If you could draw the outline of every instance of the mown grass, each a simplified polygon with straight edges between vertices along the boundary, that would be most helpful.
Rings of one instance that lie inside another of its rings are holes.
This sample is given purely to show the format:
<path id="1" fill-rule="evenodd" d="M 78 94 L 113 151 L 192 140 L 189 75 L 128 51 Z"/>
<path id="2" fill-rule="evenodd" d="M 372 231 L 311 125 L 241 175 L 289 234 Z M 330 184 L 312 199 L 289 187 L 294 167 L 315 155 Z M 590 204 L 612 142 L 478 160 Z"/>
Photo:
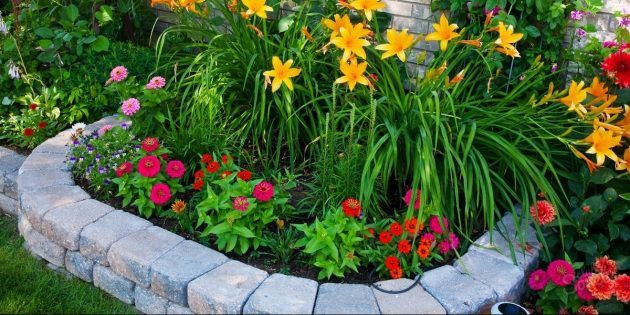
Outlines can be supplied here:
<path id="1" fill-rule="evenodd" d="M 50 314 L 63 313 L 85 313 L 89 314 L 104 313 L 111 314 L 136 313 L 134 308 L 119 301 L 93 286 L 78 279 L 69 279 L 47 268 L 43 262 L 36 259 L 27 252 L 22 246 L 24 240 L 18 235 L 16 219 L 0 215 L 0 314 L 11 313 L 46 313 Z"/>

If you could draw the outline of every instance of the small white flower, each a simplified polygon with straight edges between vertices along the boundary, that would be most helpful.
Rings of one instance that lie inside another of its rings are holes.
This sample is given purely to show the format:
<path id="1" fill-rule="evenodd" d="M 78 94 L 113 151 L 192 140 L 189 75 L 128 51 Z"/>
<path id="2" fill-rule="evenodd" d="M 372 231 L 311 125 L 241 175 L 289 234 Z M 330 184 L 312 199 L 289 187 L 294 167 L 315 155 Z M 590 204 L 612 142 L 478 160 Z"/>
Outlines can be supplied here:
<path id="1" fill-rule="evenodd" d="M 72 126 L 73 131 L 78 132 L 83 131 L 85 129 L 86 125 L 87 124 L 83 123 L 79 122 L 81 123 L 77 123 Z"/>
<path id="2" fill-rule="evenodd" d="M 3 19 L 1 12 L 0 13 L 0 33 L 4 34 L 2 35 L 6 35 L 8 34 L 8 30 L 6 24 Z"/>
<path id="3" fill-rule="evenodd" d="M 13 79 L 20 79 L 21 75 L 20 74 L 20 69 L 11 61 L 10 60 L 8 67 L 9 68 L 8 72 L 9 76 Z"/>

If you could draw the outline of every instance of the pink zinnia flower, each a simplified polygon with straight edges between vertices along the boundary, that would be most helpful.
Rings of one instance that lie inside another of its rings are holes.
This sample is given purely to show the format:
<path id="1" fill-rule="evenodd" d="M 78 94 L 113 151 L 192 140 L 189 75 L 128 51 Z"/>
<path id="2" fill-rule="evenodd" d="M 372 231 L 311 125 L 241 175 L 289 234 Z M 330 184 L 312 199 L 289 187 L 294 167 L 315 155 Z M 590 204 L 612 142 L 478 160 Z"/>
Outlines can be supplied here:
<path id="1" fill-rule="evenodd" d="M 555 219 L 556 211 L 552 204 L 545 200 L 541 200 L 536 202 L 536 204 L 530 207 L 530 213 L 534 221 L 541 225 L 543 225 L 551 222 Z"/>
<path id="2" fill-rule="evenodd" d="M 247 210 L 249 206 L 249 202 L 246 197 L 240 196 L 241 197 L 236 197 L 233 201 L 233 207 L 235 210 L 244 212 L 247 211 Z"/>
<path id="3" fill-rule="evenodd" d="M 414 209 L 418 210 L 420 207 L 421 190 L 417 190 L 414 205 Z M 412 191 L 410 188 L 406 193 L 404 197 L 404 201 L 407 206 L 409 206 L 410 203 L 412 198 Z"/>
<path id="4" fill-rule="evenodd" d="M 141 148 L 146 152 L 152 152 L 158 149 L 159 147 L 159 141 L 157 138 L 151 137 L 146 137 L 141 143 Z"/>
<path id="5" fill-rule="evenodd" d="M 138 163 L 138 170 L 141 176 L 147 177 L 149 178 L 154 177 L 160 172 L 161 166 L 160 162 L 158 158 L 154 156 L 144 156 Z"/>
<path id="6" fill-rule="evenodd" d="M 582 315 L 597 315 L 599 314 L 596 308 L 592 305 L 585 305 L 583 306 L 582 306 L 578 309 L 577 314 Z"/>
<path id="7" fill-rule="evenodd" d="M 544 270 L 540 269 L 539 269 L 535 271 L 530 275 L 528 282 L 529 285 L 532 290 L 537 291 L 543 290 L 549 281 L 549 279 L 548 275 Z"/>
<path id="8" fill-rule="evenodd" d="M 450 248 L 450 244 L 448 240 L 444 240 L 440 242 L 439 242 L 437 247 L 438 247 L 439 252 L 443 255 L 449 252 Z"/>
<path id="9" fill-rule="evenodd" d="M 565 260 L 561 259 L 550 262 L 548 268 L 547 273 L 552 282 L 558 286 L 566 286 L 572 283 L 575 277 L 574 270 L 571 264 Z"/>
<path id="10" fill-rule="evenodd" d="M 447 217 L 442 217 L 441 221 L 437 216 L 431 216 L 430 220 L 429 221 L 429 226 L 435 233 L 440 234 L 445 233 L 443 232 L 448 231 L 448 222 L 446 218 Z M 440 220 L 444 227 L 444 231 L 441 225 L 440 224 Z"/>
<path id="11" fill-rule="evenodd" d="M 152 187 L 150 197 L 151 201 L 156 205 L 161 205 L 165 204 L 170 200 L 171 196 L 171 192 L 169 186 L 163 183 L 157 183 Z"/>
<path id="12" fill-rule="evenodd" d="M 169 177 L 174 178 L 181 178 L 185 173 L 185 167 L 183 163 L 181 161 L 177 160 L 173 160 L 169 162 L 168 163 L 166 167 L 166 172 Z"/>
<path id="13" fill-rule="evenodd" d="M 429 246 L 435 241 L 435 237 L 433 234 L 429 233 L 424 233 L 421 237 L 420 239 L 421 243 L 426 244 Z"/>
<path id="14" fill-rule="evenodd" d="M 160 76 L 156 76 L 156 77 L 151 78 L 147 85 L 146 84 L 146 89 L 151 89 L 149 90 L 156 89 L 160 89 L 164 87 L 166 83 L 166 79 L 165 78 Z"/>
<path id="15" fill-rule="evenodd" d="M 458 248 L 459 244 L 459 240 L 457 236 L 453 233 L 451 233 L 448 235 L 448 239 L 450 247 L 452 250 L 456 250 Z"/>
<path id="16" fill-rule="evenodd" d="M 253 192 L 253 196 L 260 201 L 265 202 L 270 200 L 274 195 L 274 186 L 270 183 L 266 181 L 263 181 L 255 186 Z"/>
<path id="17" fill-rule="evenodd" d="M 574 288 L 579 299 L 583 301 L 588 302 L 595 300 L 595 297 L 588 291 L 587 287 L 587 283 L 588 279 L 592 274 L 593 273 L 585 273 L 580 276 L 580 277 L 576 282 L 574 285 Z"/>
<path id="18" fill-rule="evenodd" d="M 98 130 L 98 134 L 99 136 L 103 136 L 106 132 L 110 131 L 113 127 L 113 126 L 108 124 L 106 125 L 105 125 Z"/>
<path id="19" fill-rule="evenodd" d="M 129 162 L 125 162 L 121 164 L 116 168 L 116 173 L 117 177 L 121 177 L 125 174 L 130 174 L 133 169 L 133 165 Z"/>
<path id="20" fill-rule="evenodd" d="M 118 66 L 111 70 L 110 75 L 110 79 L 113 81 L 118 82 L 122 81 L 127 77 L 128 73 L 127 69 L 123 66 Z"/>
<path id="21" fill-rule="evenodd" d="M 140 107 L 140 102 L 135 98 L 130 98 L 122 102 L 122 104 L 121 109 L 123 113 L 124 114 L 128 116 L 132 116 L 137 112 L 139 111 Z"/>
<path id="22" fill-rule="evenodd" d="M 609 41 L 604 41 L 602 44 L 603 47 L 606 48 L 611 48 L 616 46 L 618 44 L 614 41 L 608 40 Z"/>

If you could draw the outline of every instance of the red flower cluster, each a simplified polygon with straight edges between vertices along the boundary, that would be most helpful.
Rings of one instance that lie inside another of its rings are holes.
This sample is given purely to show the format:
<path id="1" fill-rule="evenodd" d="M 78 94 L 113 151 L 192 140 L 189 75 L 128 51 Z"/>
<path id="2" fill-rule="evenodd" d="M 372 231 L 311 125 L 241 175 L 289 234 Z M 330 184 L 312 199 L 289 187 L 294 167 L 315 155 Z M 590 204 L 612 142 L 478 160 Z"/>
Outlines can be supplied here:
<path id="1" fill-rule="evenodd" d="M 47 122 L 45 121 L 40 121 L 38 124 L 38 128 L 41 129 L 43 129 L 47 127 Z"/>
<path id="2" fill-rule="evenodd" d="M 601 66 L 602 69 L 607 76 L 614 80 L 617 85 L 622 88 L 630 88 L 630 53 L 626 52 L 624 46 L 618 51 L 608 56 L 603 62 Z"/>
<path id="3" fill-rule="evenodd" d="M 246 170 L 242 170 L 237 173 L 237 177 L 244 181 L 248 181 L 251 179 L 252 175 L 250 171 Z"/>
<path id="4" fill-rule="evenodd" d="M 34 132 L 35 131 L 31 128 L 25 128 L 23 131 L 23 135 L 27 137 L 29 137 L 33 136 Z"/>
<path id="5" fill-rule="evenodd" d="M 29 103 L 29 109 L 33 111 L 37 109 L 38 107 L 39 106 L 35 103 L 31 103 L 30 105 Z"/>
<path id="6" fill-rule="evenodd" d="M 398 258 L 394 256 L 387 256 L 385 260 L 385 266 L 389 271 L 390 275 L 393 279 L 397 279 L 402 277 L 403 272 Z"/>
<path id="7" fill-rule="evenodd" d="M 349 217 L 354 217 L 358 218 L 360 216 L 362 208 L 361 207 L 360 203 L 357 199 L 353 198 L 347 198 L 347 199 L 343 201 L 341 205 L 342 207 L 343 212 Z"/>

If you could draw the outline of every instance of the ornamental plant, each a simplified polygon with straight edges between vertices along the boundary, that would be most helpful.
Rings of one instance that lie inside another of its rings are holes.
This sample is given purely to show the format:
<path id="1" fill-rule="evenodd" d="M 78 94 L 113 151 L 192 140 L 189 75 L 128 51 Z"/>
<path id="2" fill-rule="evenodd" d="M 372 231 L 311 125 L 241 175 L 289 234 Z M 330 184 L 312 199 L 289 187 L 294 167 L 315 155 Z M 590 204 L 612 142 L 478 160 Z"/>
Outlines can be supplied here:
<path id="1" fill-rule="evenodd" d="M 303 253 L 310 255 L 312 264 L 320 269 L 318 279 L 328 279 L 332 276 L 343 278 L 346 273 L 351 271 L 358 272 L 357 268 L 361 263 L 360 254 L 367 231 L 364 224 L 364 219 L 360 219 L 362 210 L 358 200 L 351 198 L 345 200 L 342 205 L 325 213 L 321 221 L 317 216 L 311 224 L 304 223 L 293 226 L 304 235 L 295 243 L 295 247 L 303 247 Z"/>
<path id="2" fill-rule="evenodd" d="M 115 196 L 116 189 L 112 183 L 112 179 L 119 177 L 124 173 L 130 173 L 134 167 L 128 161 L 136 152 L 135 146 L 138 142 L 132 134 L 128 132 L 129 125 L 122 123 L 118 126 L 107 125 L 90 133 L 84 132 L 85 124 L 78 123 L 72 126 L 73 132 L 71 136 L 70 150 L 66 162 L 76 178 L 86 181 L 92 192 L 100 199 L 109 200 Z"/>
<path id="3" fill-rule="evenodd" d="M 118 165 L 116 172 L 116 178 L 111 181 L 118 185 L 117 196 L 122 197 L 123 208 L 131 204 L 136 207 L 142 216 L 149 218 L 156 214 L 160 216 L 165 215 L 165 208 L 176 194 L 185 190 L 179 181 L 184 175 L 186 170 L 184 164 L 180 161 L 171 159 L 169 155 L 171 151 L 160 145 L 158 138 L 147 137 L 137 146 L 135 154 L 128 156 L 126 161 Z"/>
<path id="4" fill-rule="evenodd" d="M 214 242 L 218 249 L 227 252 L 234 251 L 238 254 L 245 254 L 251 249 L 258 249 L 263 244 L 263 233 L 267 225 L 278 220 L 280 216 L 290 214 L 294 208 L 288 203 L 290 196 L 288 191 L 296 185 L 292 182 L 272 182 L 259 178 L 254 178 L 250 171 L 238 167 L 231 156 L 225 154 L 219 158 L 210 154 L 203 154 L 201 158 L 202 169 L 195 172 L 194 177 L 193 189 L 199 191 L 201 201 L 197 204 L 195 209 L 198 216 L 196 227 L 202 229 L 200 237 L 205 239 L 211 235 L 215 238 Z"/>
<path id="5" fill-rule="evenodd" d="M 537 269 L 530 274 L 528 281 L 529 288 L 538 296 L 536 304 L 537 309 L 543 313 L 569 313 L 586 314 L 611 313 L 627 313 L 630 300 L 630 275 L 618 273 L 617 262 L 605 256 L 598 257 L 592 265 L 592 272 L 587 270 L 580 270 L 584 264 L 580 262 L 572 264 L 565 255 L 565 259 L 558 259 L 551 262 L 546 269 Z"/>

